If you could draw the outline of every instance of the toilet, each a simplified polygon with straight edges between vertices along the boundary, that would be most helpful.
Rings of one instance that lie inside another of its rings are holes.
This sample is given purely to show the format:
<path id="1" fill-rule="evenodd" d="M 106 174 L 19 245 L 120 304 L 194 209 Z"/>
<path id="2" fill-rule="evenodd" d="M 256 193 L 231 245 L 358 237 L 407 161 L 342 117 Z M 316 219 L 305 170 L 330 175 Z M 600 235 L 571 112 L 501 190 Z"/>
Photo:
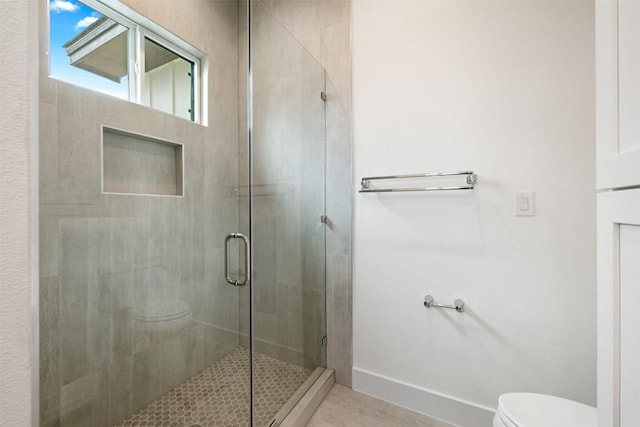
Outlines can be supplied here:
<path id="1" fill-rule="evenodd" d="M 508 393 L 500 396 L 498 402 L 498 408 L 493 421 L 493 427 L 597 427 L 597 413 L 596 408 L 581 403 L 558 397 L 533 393 Z"/>
<path id="2" fill-rule="evenodd" d="M 194 344 L 192 334 L 184 333 L 192 321 L 192 313 L 189 304 L 184 301 L 176 299 L 159 299 L 146 301 L 131 308 L 131 316 L 134 328 L 134 354 L 146 354 L 144 368 L 137 374 L 145 376 L 149 381 L 153 379 L 161 384 L 174 386 L 184 380 L 184 374 L 189 368 L 189 356 L 193 351 Z"/>
<path id="3" fill-rule="evenodd" d="M 165 299 L 167 300 L 159 300 L 145 303 L 145 304 L 133 306 L 131 312 L 131 316 L 138 328 L 143 331 L 152 332 L 178 332 L 184 329 L 190 322 L 192 318 L 190 307 L 186 302 L 179 300 Z"/>

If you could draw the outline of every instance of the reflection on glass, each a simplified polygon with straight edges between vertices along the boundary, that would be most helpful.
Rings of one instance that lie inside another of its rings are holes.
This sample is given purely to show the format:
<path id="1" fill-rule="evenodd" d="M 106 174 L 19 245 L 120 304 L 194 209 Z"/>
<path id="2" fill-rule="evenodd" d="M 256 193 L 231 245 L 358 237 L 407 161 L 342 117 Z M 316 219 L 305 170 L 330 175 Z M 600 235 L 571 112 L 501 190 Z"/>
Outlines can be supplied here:
<path id="1" fill-rule="evenodd" d="M 82 86 L 125 99 L 129 99 L 128 52 L 128 39 L 129 29 L 83 4 L 78 2 L 58 0 L 50 0 L 50 48 L 51 76 Z"/>
<path id="2" fill-rule="evenodd" d="M 169 113 L 190 120 L 194 120 L 193 77 L 193 63 L 183 58 L 172 51 L 145 37 L 144 45 L 145 53 L 145 72 L 144 103 L 155 109 Z"/>

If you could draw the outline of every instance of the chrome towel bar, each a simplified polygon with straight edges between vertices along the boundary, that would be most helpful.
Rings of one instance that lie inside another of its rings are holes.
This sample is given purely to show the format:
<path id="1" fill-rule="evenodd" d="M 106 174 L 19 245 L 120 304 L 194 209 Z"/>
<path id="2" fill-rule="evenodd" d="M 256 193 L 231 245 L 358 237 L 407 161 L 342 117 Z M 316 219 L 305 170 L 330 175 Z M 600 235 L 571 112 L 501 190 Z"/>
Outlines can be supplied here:
<path id="1" fill-rule="evenodd" d="M 360 193 L 387 192 L 425 191 L 458 190 L 472 190 L 477 182 L 477 175 L 472 171 L 459 171 L 457 172 L 439 172 L 418 174 L 400 175 L 385 176 L 367 177 L 363 177 L 361 181 L 361 186 Z M 467 185 L 453 186 L 414 187 L 396 188 L 370 188 L 371 181 L 378 180 L 413 179 L 439 177 L 446 177 L 448 176 L 465 176 Z"/>
<path id="2" fill-rule="evenodd" d="M 424 299 L 424 306 L 428 308 L 434 307 L 439 308 L 455 309 L 458 312 L 464 312 L 465 304 L 463 300 L 457 298 L 454 302 L 454 305 L 451 305 L 435 303 L 432 295 L 426 295 Z"/>

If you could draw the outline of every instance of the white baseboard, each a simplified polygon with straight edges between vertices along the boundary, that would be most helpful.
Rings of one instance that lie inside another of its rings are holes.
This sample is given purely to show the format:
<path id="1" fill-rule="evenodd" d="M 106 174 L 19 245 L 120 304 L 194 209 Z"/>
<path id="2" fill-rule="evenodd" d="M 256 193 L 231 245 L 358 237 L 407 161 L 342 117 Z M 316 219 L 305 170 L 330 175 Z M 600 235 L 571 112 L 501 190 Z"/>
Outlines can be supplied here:
<path id="1" fill-rule="evenodd" d="M 353 367 L 352 372 L 354 390 L 367 394 L 406 408 L 461 427 L 491 427 L 495 411 L 491 408 L 458 399 L 436 392 L 359 369 Z"/>

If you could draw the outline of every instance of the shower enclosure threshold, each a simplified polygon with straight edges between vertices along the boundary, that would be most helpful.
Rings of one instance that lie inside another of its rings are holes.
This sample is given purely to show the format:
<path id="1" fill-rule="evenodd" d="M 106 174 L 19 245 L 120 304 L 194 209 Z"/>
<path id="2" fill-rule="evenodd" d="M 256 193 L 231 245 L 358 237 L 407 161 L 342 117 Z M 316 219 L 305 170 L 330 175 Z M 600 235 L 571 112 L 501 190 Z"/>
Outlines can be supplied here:
<path id="1" fill-rule="evenodd" d="M 268 425 L 283 427 L 304 427 L 308 422 L 331 389 L 335 382 L 335 370 L 319 367 L 315 370 L 313 375 L 299 388 L 299 392 L 304 393 L 291 410 L 284 413 L 285 417 L 281 423 Z M 285 412 L 286 406 L 280 411 Z M 313 379 L 317 373 L 317 378 Z"/>

